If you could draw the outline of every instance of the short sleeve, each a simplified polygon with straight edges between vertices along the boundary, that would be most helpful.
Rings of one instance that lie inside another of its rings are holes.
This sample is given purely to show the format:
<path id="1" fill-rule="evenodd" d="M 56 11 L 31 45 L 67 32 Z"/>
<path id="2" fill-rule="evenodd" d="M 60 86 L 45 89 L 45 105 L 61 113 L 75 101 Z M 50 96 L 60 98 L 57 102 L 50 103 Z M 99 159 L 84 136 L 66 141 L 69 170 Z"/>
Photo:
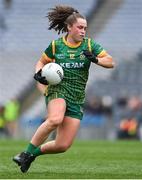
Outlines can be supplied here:
<path id="1" fill-rule="evenodd" d="M 91 43 L 92 51 L 95 55 L 96 56 L 97 56 L 101 54 L 106 52 L 104 48 L 99 44 L 97 43 L 93 40 L 91 40 Z"/>
<path id="2" fill-rule="evenodd" d="M 44 52 L 47 57 L 51 59 L 55 59 L 54 58 L 52 47 L 52 41 L 49 46 L 46 48 Z"/>

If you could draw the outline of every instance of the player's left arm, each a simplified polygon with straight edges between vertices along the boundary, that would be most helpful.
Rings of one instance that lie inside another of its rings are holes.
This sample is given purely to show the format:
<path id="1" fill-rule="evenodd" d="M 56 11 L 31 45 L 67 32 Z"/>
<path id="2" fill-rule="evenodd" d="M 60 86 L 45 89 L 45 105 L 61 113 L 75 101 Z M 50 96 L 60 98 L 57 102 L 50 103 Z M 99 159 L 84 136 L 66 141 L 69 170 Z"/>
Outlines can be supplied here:
<path id="1" fill-rule="evenodd" d="M 116 65 L 115 64 L 111 55 L 109 55 L 104 49 L 101 53 L 96 56 L 97 62 L 98 60 L 97 64 L 103 67 L 108 68 L 112 68 Z"/>
<path id="2" fill-rule="evenodd" d="M 95 41 L 91 39 L 92 40 L 88 41 L 88 50 L 86 49 L 87 50 L 83 50 L 83 53 L 87 59 L 88 59 L 92 62 L 95 63 L 100 66 L 107 68 L 113 68 L 115 64 L 114 63 L 113 59 L 100 44 L 96 43 Z"/>

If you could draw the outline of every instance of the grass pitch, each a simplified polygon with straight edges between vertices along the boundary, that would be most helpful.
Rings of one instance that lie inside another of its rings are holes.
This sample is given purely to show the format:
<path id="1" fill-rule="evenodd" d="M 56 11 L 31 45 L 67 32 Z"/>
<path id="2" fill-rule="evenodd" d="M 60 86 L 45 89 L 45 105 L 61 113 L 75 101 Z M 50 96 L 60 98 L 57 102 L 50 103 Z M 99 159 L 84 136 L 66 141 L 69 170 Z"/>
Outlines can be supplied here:
<path id="1" fill-rule="evenodd" d="M 53 155 L 45 155 L 38 157 L 29 170 L 26 174 L 21 173 L 18 166 L 12 162 L 12 157 L 16 154 L 24 150 L 28 143 L 24 141 L 4 140 L 0 140 L 0 178 L 3 179 L 64 179 L 117 179 L 142 179 L 142 146 L 141 142 L 135 141 L 117 141 L 113 142 L 103 141 L 76 141 L 70 149 L 66 153 Z"/>

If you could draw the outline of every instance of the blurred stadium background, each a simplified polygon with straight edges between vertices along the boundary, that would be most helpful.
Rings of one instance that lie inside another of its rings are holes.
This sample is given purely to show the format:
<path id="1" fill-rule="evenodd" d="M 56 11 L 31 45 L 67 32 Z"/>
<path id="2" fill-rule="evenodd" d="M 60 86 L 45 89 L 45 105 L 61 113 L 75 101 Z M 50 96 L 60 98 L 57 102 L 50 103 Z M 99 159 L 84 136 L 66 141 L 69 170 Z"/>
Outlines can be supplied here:
<path id="1" fill-rule="evenodd" d="M 58 4 L 70 5 L 78 9 L 81 13 L 87 17 L 88 21 L 88 36 L 95 39 L 98 42 L 112 55 L 117 65 L 113 70 L 104 69 L 95 65 L 91 66 L 89 79 L 86 91 L 87 93 L 85 107 L 85 112 L 78 135 L 78 139 L 102 139 L 113 140 L 124 137 L 131 138 L 141 139 L 142 105 L 141 106 L 142 94 L 142 40 L 141 36 L 142 30 L 142 0 L 83 0 L 33 0 L 0 0 L 0 114 L 0 137 L 8 137 L 30 139 L 35 130 L 44 119 L 46 113 L 46 109 L 43 96 L 38 91 L 33 77 L 35 65 L 41 55 L 52 39 L 55 39 L 59 36 L 54 32 L 48 30 L 48 21 L 45 17 L 48 9 Z M 133 124 L 128 125 L 124 119 L 129 121 L 134 119 Z M 15 99 L 18 104 L 8 104 L 8 102 L 15 102 Z"/>

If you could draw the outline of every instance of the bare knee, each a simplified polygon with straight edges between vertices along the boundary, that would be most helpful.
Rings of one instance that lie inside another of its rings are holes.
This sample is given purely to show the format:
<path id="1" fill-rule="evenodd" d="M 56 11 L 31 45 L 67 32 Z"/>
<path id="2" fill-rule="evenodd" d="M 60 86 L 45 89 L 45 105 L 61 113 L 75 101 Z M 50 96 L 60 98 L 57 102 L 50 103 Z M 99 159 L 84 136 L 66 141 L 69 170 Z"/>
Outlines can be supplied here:
<path id="1" fill-rule="evenodd" d="M 55 128 L 62 123 L 63 119 L 63 117 L 61 117 L 57 116 L 59 117 L 55 116 L 53 117 L 49 117 L 46 122 L 47 122 L 47 123 L 49 127 L 54 129 Z"/>

